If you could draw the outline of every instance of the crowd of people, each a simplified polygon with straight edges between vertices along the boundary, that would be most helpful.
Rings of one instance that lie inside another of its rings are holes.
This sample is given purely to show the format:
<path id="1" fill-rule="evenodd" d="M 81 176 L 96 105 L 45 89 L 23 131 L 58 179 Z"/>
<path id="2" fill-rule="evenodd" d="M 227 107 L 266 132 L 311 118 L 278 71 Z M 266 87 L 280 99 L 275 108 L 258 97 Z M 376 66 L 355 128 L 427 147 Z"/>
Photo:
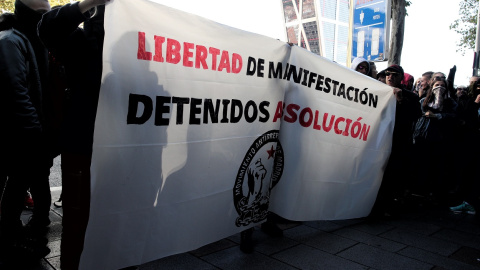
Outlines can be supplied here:
<path id="1" fill-rule="evenodd" d="M 0 120 L 4 126 L 1 133 L 0 148 L 5 160 L 0 164 L 1 204 L 0 233 L 0 266 L 9 269 L 20 269 L 22 264 L 36 263 L 50 252 L 46 235 L 49 230 L 51 197 L 49 182 L 50 169 L 56 156 L 61 155 L 62 171 L 62 204 L 63 210 L 60 267 L 65 270 L 78 268 L 89 216 L 90 198 L 90 168 L 93 140 L 93 132 L 102 71 L 102 56 L 104 33 L 103 21 L 104 5 L 111 0 L 85 0 L 52 8 L 47 0 L 16 0 L 14 14 L 7 13 L 0 15 L 0 83 L 2 87 L 0 93 Z M 28 223 L 24 226 L 20 218 L 24 205 L 25 195 L 29 189 L 34 201 L 33 213 Z"/>
<path id="2" fill-rule="evenodd" d="M 63 211 L 60 267 L 65 270 L 78 269 L 90 209 L 90 167 L 92 152 L 94 125 L 102 73 L 103 25 L 104 5 L 111 0 L 85 0 L 52 8 L 47 0 L 16 0 L 14 14 L 5 13 L 0 16 L 0 108 L 0 117 L 5 129 L 1 133 L 0 148 L 5 158 L 0 165 L 1 213 L 0 224 L 0 261 L 4 264 L 35 261 L 49 254 L 46 235 L 50 222 L 51 197 L 49 183 L 49 173 L 55 157 L 61 154 L 62 174 L 62 203 Z M 416 81 L 397 64 L 378 72 L 374 63 L 361 58 L 355 58 L 350 68 L 392 86 L 397 101 L 392 150 L 373 212 L 388 213 L 396 203 L 407 195 L 417 194 L 447 205 L 449 194 L 454 193 L 463 199 L 459 205 L 451 205 L 451 211 L 475 214 L 475 207 L 479 210 L 479 173 L 475 169 L 479 158 L 476 151 L 480 146 L 480 81 L 474 76 L 468 87 L 454 87 L 455 67 L 450 70 L 448 76 L 440 72 L 426 72 Z M 24 226 L 20 218 L 24 205 L 25 195 L 30 190 L 35 204 L 31 220 Z M 265 230 L 277 235 L 281 234 L 270 221 L 263 225 Z M 249 239 L 248 233 L 241 236 Z"/>
<path id="3" fill-rule="evenodd" d="M 352 62 L 351 69 L 380 81 L 392 87 L 397 103 L 391 156 L 386 167 L 381 186 L 372 212 L 372 216 L 383 215 L 390 215 L 407 205 L 405 201 L 414 198 L 419 198 L 416 202 L 427 203 L 447 207 L 455 213 L 477 214 L 475 209 L 480 209 L 480 175 L 475 168 L 480 160 L 477 150 L 480 140 L 480 83 L 478 75 L 471 77 L 469 86 L 454 86 L 456 66 L 449 70 L 448 76 L 441 72 L 426 71 L 416 80 L 399 65 L 392 65 L 377 73 L 374 63 L 362 58 L 355 58 Z"/>

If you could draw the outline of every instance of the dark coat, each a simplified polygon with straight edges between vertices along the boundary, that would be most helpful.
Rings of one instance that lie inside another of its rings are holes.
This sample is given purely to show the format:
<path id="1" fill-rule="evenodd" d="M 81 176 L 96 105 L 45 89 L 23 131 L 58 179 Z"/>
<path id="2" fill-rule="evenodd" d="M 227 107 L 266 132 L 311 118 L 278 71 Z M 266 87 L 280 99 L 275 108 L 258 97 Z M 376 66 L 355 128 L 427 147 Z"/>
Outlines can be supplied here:
<path id="1" fill-rule="evenodd" d="M 46 113 L 48 105 L 43 97 L 48 88 L 48 64 L 47 51 L 36 33 L 37 24 L 41 18 L 41 14 L 34 11 L 20 1 L 15 1 L 15 14 L 4 14 L 0 16 L 0 114 L 2 126 L 1 138 L 2 150 L 9 151 L 15 151 L 21 148 L 26 148 L 43 144 L 42 138 L 48 127 Z"/>
<path id="2" fill-rule="evenodd" d="M 93 142 L 94 126 L 102 73 L 102 54 L 104 33 L 103 24 L 104 7 L 100 6 L 98 11 L 94 17 L 90 17 L 90 12 L 82 14 L 77 3 L 68 4 L 45 13 L 39 24 L 39 34 L 41 39 L 50 52 L 64 65 L 69 89 L 68 97 L 66 101 L 62 127 L 62 151 L 79 154 L 91 154 Z M 77 27 L 84 21 L 84 29 Z"/>
<path id="3" fill-rule="evenodd" d="M 2 133 L 7 136 L 6 140 L 7 145 L 12 143 L 12 140 L 15 140 L 38 137 L 41 133 L 42 129 L 42 106 L 41 102 L 42 96 L 41 89 L 40 78 L 34 52 L 32 47 L 25 35 L 14 29 L 6 30 L 0 32 L 0 105 L 1 112 L 0 116 L 2 125 L 5 129 Z"/>
<path id="4" fill-rule="evenodd" d="M 408 90 L 402 89 L 402 102 L 397 102 L 395 120 L 395 124 L 393 136 L 392 151 L 394 153 L 398 151 L 400 152 L 404 152 L 413 145 L 412 138 L 415 123 L 422 114 L 419 102 L 419 97 L 414 93 Z"/>

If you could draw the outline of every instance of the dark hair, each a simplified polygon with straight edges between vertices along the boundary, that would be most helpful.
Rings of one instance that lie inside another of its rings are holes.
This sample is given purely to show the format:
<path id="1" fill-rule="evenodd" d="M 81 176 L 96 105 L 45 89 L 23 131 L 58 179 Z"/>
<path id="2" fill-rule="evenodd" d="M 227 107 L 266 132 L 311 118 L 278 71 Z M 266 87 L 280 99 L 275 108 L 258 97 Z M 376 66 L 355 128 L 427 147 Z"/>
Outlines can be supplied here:
<path id="1" fill-rule="evenodd" d="M 422 77 L 424 76 L 428 76 L 431 77 L 432 76 L 434 72 L 430 71 L 424 73 L 423 72 Z"/>

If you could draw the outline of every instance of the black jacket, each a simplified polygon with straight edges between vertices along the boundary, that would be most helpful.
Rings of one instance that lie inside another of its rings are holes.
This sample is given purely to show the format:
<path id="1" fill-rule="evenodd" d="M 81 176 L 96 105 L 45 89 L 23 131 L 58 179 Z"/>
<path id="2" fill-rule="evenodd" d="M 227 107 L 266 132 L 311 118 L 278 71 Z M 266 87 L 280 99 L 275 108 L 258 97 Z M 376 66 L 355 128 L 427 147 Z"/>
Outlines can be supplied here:
<path id="1" fill-rule="evenodd" d="M 404 151 L 413 145 L 412 139 L 414 127 L 414 125 L 418 118 L 422 116 L 421 107 L 419 101 L 419 97 L 414 93 L 408 90 L 402 89 L 402 102 L 397 102 L 395 120 L 395 125 L 393 135 L 392 152 L 400 151 Z"/>
<path id="2" fill-rule="evenodd" d="M 46 89 L 48 69 L 47 51 L 36 34 L 36 27 L 42 15 L 29 8 L 20 1 L 15 2 L 15 14 L 4 14 L 0 16 L 0 120 L 2 124 L 1 140 L 2 150 L 14 149 L 24 144 L 39 143 L 47 122 L 45 118 L 44 101 L 42 97 Z"/>
<path id="3" fill-rule="evenodd" d="M 12 138 L 20 136 L 38 136 L 42 129 L 41 89 L 40 78 L 34 52 L 32 47 L 25 35 L 14 29 L 0 31 L 0 104 L 2 123 L 6 128 L 5 133 Z"/>

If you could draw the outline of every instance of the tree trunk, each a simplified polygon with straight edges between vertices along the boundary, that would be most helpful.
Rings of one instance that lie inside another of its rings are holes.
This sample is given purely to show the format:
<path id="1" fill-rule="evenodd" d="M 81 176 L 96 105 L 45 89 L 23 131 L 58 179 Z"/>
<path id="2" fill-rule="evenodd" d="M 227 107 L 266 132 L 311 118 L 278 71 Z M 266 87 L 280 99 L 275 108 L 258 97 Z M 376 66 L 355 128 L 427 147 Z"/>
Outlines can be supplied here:
<path id="1" fill-rule="evenodd" d="M 406 0 L 391 0 L 392 19 L 391 30 L 391 39 L 389 55 L 388 61 L 388 65 L 396 64 L 401 65 L 401 56 L 403 44 L 405 23 L 406 9 Z"/>

